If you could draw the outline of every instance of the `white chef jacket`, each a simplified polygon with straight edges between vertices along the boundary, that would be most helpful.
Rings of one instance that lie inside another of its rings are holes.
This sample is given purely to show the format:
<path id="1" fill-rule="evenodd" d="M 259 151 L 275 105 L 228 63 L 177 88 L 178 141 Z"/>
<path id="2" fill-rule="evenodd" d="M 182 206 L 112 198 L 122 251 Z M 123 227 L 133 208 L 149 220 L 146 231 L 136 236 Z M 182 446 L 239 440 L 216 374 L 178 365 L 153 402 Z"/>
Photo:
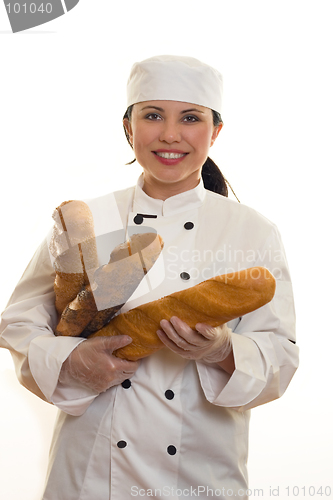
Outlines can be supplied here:
<path id="1" fill-rule="evenodd" d="M 93 213 L 101 265 L 112 249 L 107 234 L 117 234 L 117 238 L 148 228 L 154 228 L 164 239 L 164 248 L 157 262 L 122 311 L 196 284 L 211 277 L 255 266 L 265 266 L 275 275 L 277 283 L 275 298 L 259 310 L 227 323 L 232 330 L 232 342 L 236 368 L 231 377 L 215 364 L 186 360 L 165 348 L 142 360 L 139 368 L 131 379 L 99 395 L 81 385 L 63 386 L 57 381 L 62 364 L 82 338 L 55 337 L 53 333 L 56 322 L 53 287 L 54 275 L 46 240 L 38 249 L 13 294 L 2 316 L 0 345 L 11 350 L 20 382 L 31 391 L 60 409 L 51 448 L 49 468 L 43 500 L 122 500 L 132 498 L 165 498 L 212 497 L 246 499 L 249 409 L 281 397 L 298 366 L 298 349 L 295 343 L 295 323 L 292 287 L 284 251 L 277 227 L 253 209 L 206 190 L 201 181 L 196 188 L 164 200 L 152 199 L 142 191 L 142 175 L 136 186 L 88 202 Z"/>

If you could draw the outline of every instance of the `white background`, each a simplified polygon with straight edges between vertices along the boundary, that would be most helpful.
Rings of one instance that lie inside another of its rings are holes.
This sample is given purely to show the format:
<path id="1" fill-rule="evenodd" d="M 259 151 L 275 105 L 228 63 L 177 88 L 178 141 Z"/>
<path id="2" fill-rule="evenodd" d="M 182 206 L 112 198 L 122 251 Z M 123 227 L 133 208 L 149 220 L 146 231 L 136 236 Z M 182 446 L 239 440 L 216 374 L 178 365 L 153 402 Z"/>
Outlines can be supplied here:
<path id="1" fill-rule="evenodd" d="M 91 197 L 134 184 L 140 171 L 139 166 L 124 166 L 133 156 L 123 134 L 121 121 L 125 108 L 125 84 L 132 63 L 153 55 L 167 53 L 194 56 L 218 68 L 224 74 L 225 86 L 224 128 L 211 153 L 242 202 L 253 207 L 277 224 L 282 234 L 293 278 L 298 320 L 298 340 L 301 350 L 301 365 L 286 394 L 279 400 L 252 411 L 249 470 L 253 498 L 326 498 L 330 485 L 333 498 L 332 462 L 333 434 L 331 424 L 333 418 L 331 354 L 333 344 L 331 323 L 332 293 L 331 185 L 333 120 L 332 31 L 332 1 L 208 0 L 204 2 L 172 0 L 166 2 L 127 0 L 120 2 L 82 0 L 72 11 L 58 19 L 29 31 L 12 35 L 4 6 L 0 3 L 0 50 L 1 54 L 0 109 L 1 220 L 0 309 L 4 308 L 14 287 L 37 246 L 50 226 L 52 209 L 66 199 Z M 18 385 L 9 352 L 0 350 L 0 500 L 39 500 L 44 479 L 48 452 L 56 410 Z"/>

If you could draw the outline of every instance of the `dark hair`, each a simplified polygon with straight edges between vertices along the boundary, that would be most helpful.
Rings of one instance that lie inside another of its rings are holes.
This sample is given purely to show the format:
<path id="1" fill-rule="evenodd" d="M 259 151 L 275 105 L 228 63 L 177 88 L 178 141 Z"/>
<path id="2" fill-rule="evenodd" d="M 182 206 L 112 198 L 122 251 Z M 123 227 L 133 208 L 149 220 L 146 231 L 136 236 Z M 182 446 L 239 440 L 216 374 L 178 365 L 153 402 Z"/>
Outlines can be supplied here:
<path id="1" fill-rule="evenodd" d="M 214 192 L 226 197 L 228 196 L 228 191 L 227 182 L 219 168 L 209 156 L 207 158 L 202 168 L 202 172 L 201 173 L 204 185 L 206 189 Z M 215 127 L 223 123 L 221 116 L 218 112 L 212 110 L 213 118 L 213 123 Z M 131 104 L 127 109 L 124 115 L 123 119 L 128 119 L 130 122 L 133 106 Z M 129 136 L 124 126 L 125 134 L 128 142 L 132 149 L 133 149 Z M 137 160 L 135 159 L 128 163 L 129 164 L 133 163 Z"/>

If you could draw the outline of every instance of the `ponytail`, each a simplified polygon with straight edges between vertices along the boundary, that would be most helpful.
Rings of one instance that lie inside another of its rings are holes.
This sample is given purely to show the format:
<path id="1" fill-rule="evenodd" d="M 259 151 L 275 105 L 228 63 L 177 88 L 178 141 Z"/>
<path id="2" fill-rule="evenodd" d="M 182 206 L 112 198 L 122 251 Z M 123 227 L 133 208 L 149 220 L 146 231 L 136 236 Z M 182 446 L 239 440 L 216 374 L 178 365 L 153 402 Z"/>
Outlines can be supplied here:
<path id="1" fill-rule="evenodd" d="M 202 168 L 201 174 L 203 181 L 204 187 L 208 190 L 212 191 L 228 198 L 228 190 L 227 183 L 222 173 L 218 167 L 210 157 L 208 157 Z"/>

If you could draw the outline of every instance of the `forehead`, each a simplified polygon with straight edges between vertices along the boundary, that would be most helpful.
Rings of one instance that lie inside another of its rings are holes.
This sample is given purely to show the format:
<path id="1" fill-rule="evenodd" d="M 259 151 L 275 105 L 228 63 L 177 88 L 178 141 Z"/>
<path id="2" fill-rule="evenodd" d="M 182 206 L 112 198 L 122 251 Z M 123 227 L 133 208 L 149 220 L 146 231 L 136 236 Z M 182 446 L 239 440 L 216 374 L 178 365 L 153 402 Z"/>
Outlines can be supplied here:
<path id="1" fill-rule="evenodd" d="M 155 100 L 151 101 L 147 101 L 136 103 L 133 108 L 140 112 L 144 111 L 150 108 L 153 108 L 161 111 L 168 112 L 168 111 L 182 113 L 188 111 L 192 111 L 196 110 L 203 114 L 211 113 L 211 110 L 209 108 L 199 105 L 187 102 L 166 100 L 165 101 L 159 100 Z"/>

